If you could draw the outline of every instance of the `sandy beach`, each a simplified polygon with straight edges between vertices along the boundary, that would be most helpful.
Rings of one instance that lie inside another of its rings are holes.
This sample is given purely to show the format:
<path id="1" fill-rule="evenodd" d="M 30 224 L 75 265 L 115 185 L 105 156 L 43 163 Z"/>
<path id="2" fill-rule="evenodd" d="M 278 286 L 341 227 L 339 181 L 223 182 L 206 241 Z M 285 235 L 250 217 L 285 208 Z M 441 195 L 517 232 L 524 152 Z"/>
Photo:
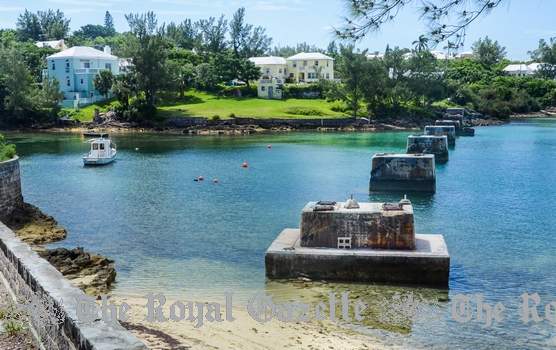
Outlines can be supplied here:
<path id="1" fill-rule="evenodd" d="M 146 313 L 146 299 L 137 297 L 115 296 L 111 298 L 117 305 L 124 302 L 131 306 L 130 319 L 126 326 L 152 349 L 160 350 L 165 349 L 190 349 L 194 350 L 209 349 L 320 349 L 391 349 L 395 347 L 384 345 L 377 339 L 363 335 L 328 321 L 319 321 L 288 323 L 275 320 L 262 324 L 254 320 L 242 305 L 234 305 L 233 312 L 234 322 L 219 322 L 205 323 L 201 328 L 195 328 L 193 323 L 188 321 L 153 323 L 145 321 Z M 167 305 L 171 304 L 172 300 L 168 300 Z"/>

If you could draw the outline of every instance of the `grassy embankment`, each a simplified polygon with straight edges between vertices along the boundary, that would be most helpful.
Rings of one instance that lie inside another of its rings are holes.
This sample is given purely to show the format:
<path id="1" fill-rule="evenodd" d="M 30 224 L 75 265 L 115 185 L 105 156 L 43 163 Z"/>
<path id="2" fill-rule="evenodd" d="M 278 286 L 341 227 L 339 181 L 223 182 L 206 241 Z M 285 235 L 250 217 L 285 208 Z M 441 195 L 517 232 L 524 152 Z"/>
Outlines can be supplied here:
<path id="1" fill-rule="evenodd" d="M 321 99 L 301 99 L 269 100 L 254 98 L 245 98 L 223 97 L 199 91 L 189 91 L 184 98 L 170 101 L 163 101 L 158 107 L 159 114 L 164 117 L 200 117 L 226 119 L 233 117 L 273 118 L 290 118 L 294 119 L 309 118 L 329 118 L 348 117 L 345 113 L 332 110 L 334 104 Z M 116 102 L 105 102 L 105 103 L 89 105 L 77 111 L 66 109 L 65 111 L 80 121 L 88 121 L 92 120 L 95 108 L 99 108 L 101 112 L 109 110 Z"/>

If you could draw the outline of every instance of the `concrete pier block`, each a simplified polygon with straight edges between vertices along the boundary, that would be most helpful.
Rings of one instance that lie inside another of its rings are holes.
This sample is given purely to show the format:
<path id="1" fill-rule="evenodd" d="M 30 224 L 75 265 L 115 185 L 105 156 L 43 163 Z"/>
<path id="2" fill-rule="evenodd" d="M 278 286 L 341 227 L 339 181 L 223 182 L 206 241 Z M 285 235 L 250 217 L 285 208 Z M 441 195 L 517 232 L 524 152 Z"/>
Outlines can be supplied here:
<path id="1" fill-rule="evenodd" d="M 415 249 L 415 241 L 413 211 L 412 204 L 370 203 L 359 203 L 357 208 L 346 207 L 346 203 L 340 202 L 325 208 L 317 202 L 309 202 L 302 211 L 301 220 L 301 236 L 300 243 L 303 247 L 326 248 L 338 248 L 340 241 L 343 246 L 349 246 L 350 249 L 367 248 L 410 250 Z"/>
<path id="2" fill-rule="evenodd" d="M 371 166 L 370 191 L 406 191 L 429 192 L 435 192 L 436 186 L 435 159 L 433 154 L 404 154 L 380 153 L 373 156 L 371 162 Z"/>
<path id="3" fill-rule="evenodd" d="M 444 119 L 442 120 L 437 120 L 435 121 L 435 125 L 440 126 L 454 126 L 456 130 L 456 135 L 458 131 L 462 129 L 462 125 L 459 120 L 448 120 Z"/>
<path id="4" fill-rule="evenodd" d="M 475 136 L 475 129 L 473 128 L 467 127 L 463 127 L 465 128 L 462 128 L 459 134 L 459 136 Z"/>
<path id="5" fill-rule="evenodd" d="M 443 135 L 447 136 L 448 140 L 448 145 L 451 146 L 455 146 L 456 134 L 456 129 L 454 126 L 434 125 L 428 125 L 430 126 L 425 126 L 424 130 L 424 134 L 426 135 L 443 136 Z"/>
<path id="6" fill-rule="evenodd" d="M 449 157 L 448 146 L 448 141 L 447 136 L 421 135 L 409 135 L 407 141 L 407 154 L 434 154 L 436 163 L 443 163 L 447 162 Z"/>
<path id="7" fill-rule="evenodd" d="M 401 284 L 415 284 L 447 288 L 449 280 L 450 258 L 445 242 L 442 235 L 416 235 L 416 249 L 411 251 L 405 250 L 349 249 L 328 249 L 305 247 L 300 246 L 300 229 L 285 229 L 276 239 L 266 251 L 265 258 L 266 277 L 273 279 L 287 279 L 305 276 L 315 280 L 325 280 L 371 282 L 377 282 Z"/>

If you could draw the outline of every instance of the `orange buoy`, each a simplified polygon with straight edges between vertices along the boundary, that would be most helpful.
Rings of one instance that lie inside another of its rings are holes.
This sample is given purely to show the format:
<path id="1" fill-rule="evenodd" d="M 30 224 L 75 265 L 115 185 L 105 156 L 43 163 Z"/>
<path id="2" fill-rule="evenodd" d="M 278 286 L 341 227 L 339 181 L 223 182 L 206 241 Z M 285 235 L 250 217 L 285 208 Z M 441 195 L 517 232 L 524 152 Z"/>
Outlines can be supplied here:
<path id="1" fill-rule="evenodd" d="M 248 165 L 247 161 L 244 161 L 241 166 L 243 168 L 248 168 L 249 165 Z"/>

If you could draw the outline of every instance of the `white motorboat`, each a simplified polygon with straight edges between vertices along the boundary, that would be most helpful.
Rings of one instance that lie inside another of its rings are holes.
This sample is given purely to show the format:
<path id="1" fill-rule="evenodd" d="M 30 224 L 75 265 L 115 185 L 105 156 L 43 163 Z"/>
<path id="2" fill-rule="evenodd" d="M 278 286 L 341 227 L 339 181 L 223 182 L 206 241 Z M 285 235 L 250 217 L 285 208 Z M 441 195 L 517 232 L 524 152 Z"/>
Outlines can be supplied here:
<path id="1" fill-rule="evenodd" d="M 110 139 L 106 139 L 102 137 L 101 138 L 93 139 L 88 141 L 90 144 L 90 149 L 89 153 L 84 155 L 83 158 L 84 165 L 103 165 L 108 164 L 115 160 L 117 152 L 115 146 Z"/>

